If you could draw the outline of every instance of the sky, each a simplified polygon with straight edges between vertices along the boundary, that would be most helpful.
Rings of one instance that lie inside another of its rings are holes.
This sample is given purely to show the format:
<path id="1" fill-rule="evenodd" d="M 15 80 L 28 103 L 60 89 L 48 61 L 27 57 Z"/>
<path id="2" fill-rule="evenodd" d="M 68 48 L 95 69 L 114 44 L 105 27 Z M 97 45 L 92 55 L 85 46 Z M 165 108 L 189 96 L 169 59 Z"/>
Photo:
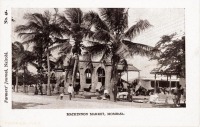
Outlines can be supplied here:
<path id="1" fill-rule="evenodd" d="M 146 30 L 132 40 L 133 42 L 140 43 L 148 45 L 153 46 L 159 41 L 161 36 L 165 35 L 169 35 L 176 32 L 179 35 L 182 35 L 185 31 L 185 10 L 180 8 L 129 8 L 128 13 L 129 18 L 128 23 L 129 23 L 129 27 L 135 24 L 138 20 L 143 19 L 147 19 L 153 27 L 150 28 Z M 24 8 L 20 9 L 16 8 L 12 8 L 12 17 L 14 18 L 15 22 L 12 23 L 12 42 L 16 41 L 23 42 L 23 40 L 17 36 L 17 35 L 14 31 L 14 30 L 17 25 L 21 25 L 26 23 L 26 20 L 23 19 L 24 14 L 27 13 L 32 13 L 37 12 L 42 13 L 46 10 L 48 10 L 53 13 L 54 9 L 42 8 L 44 9 L 36 8 L 30 8 L 28 9 Z M 149 61 L 149 58 L 145 57 L 137 56 L 132 57 L 134 58 L 129 58 L 128 61 L 129 64 L 132 64 L 140 70 L 141 70 L 140 75 L 142 77 L 153 78 L 151 77 L 155 76 L 150 74 L 151 70 L 152 70 L 157 67 L 157 62 L 155 61 Z M 138 74 L 137 72 L 129 72 L 128 77 L 129 81 L 130 80 L 137 78 Z M 81 8 L 83 12 L 87 12 L 91 10 L 98 12 L 98 8 Z M 30 66 L 29 65 L 29 70 L 36 73 L 36 69 Z M 65 9 L 61 8 L 59 8 L 59 12 L 62 13 Z M 125 74 L 122 78 L 126 79 L 127 75 Z"/>

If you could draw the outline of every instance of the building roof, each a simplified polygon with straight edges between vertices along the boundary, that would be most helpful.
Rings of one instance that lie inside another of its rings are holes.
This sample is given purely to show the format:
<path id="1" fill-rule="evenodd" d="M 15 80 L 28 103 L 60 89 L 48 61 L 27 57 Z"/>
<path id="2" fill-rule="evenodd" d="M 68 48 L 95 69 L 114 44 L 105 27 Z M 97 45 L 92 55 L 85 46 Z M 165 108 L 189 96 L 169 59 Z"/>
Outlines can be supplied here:
<path id="1" fill-rule="evenodd" d="M 177 75 L 178 73 L 179 72 L 171 71 L 164 71 L 158 68 L 154 68 L 150 73 L 150 74 L 154 74 L 165 75 Z"/>
<path id="2" fill-rule="evenodd" d="M 132 64 L 128 64 L 128 69 L 126 70 L 131 71 L 139 71 L 137 72 L 141 71 L 134 66 Z M 121 71 L 123 70 L 123 64 L 120 64 L 119 62 L 118 66 L 118 70 Z M 105 66 L 111 66 L 112 65 L 111 62 L 107 62 L 106 61 Z M 92 61 L 92 63 L 100 63 L 102 62 L 96 61 Z M 79 62 L 90 62 L 88 61 L 80 60 Z"/>
<path id="3" fill-rule="evenodd" d="M 131 71 L 135 71 L 139 72 L 140 70 L 131 64 L 128 64 L 128 69 L 126 70 Z M 69 69 L 67 70 L 73 69 L 68 66 L 62 66 L 65 68 L 59 67 L 61 68 L 55 68 L 55 70 L 65 71 L 63 70 L 65 69 Z M 123 64 L 118 64 L 118 71 L 123 71 Z M 112 65 L 111 62 L 107 62 L 106 64 L 105 62 L 105 66 L 111 66 Z M 92 61 L 92 63 L 100 63 L 102 62 Z M 88 62 L 90 61 L 85 61 L 81 60 L 78 62 Z"/>

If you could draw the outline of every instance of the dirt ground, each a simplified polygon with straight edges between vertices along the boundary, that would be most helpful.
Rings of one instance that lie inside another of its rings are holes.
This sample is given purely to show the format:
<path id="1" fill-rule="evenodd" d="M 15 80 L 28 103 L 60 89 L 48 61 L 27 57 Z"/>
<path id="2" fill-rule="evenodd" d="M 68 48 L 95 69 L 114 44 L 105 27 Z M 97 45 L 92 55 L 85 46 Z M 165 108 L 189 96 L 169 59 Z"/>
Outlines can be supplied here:
<path id="1" fill-rule="evenodd" d="M 83 109 L 85 108 L 90 109 L 109 108 L 172 108 L 173 106 L 173 104 L 156 104 L 156 105 L 148 103 L 144 103 L 128 102 L 124 100 L 122 101 L 113 102 L 109 100 L 99 100 L 95 97 L 93 97 L 90 99 L 86 99 L 80 96 L 76 95 L 74 99 L 73 97 L 72 100 L 69 100 L 69 96 L 65 94 L 62 100 L 60 100 L 59 95 L 48 96 L 44 95 L 35 95 L 31 94 L 17 93 L 13 92 L 12 95 L 12 108 L 15 109 L 78 109 Z M 134 99 L 144 99 L 144 98 L 148 99 L 148 96 L 135 96 Z"/>

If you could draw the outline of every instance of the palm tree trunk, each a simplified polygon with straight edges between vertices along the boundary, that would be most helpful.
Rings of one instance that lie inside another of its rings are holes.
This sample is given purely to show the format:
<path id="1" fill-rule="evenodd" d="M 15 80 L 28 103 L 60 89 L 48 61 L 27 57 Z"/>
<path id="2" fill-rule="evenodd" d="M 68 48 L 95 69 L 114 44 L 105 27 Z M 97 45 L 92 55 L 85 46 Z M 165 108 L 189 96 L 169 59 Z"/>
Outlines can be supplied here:
<path id="1" fill-rule="evenodd" d="M 69 75 L 69 71 L 71 70 L 66 70 L 65 73 L 65 78 L 64 76 L 65 80 L 63 81 L 65 81 L 64 85 L 65 89 L 64 87 L 65 91 L 65 93 L 68 93 L 67 88 L 68 90 L 69 83 L 68 85 L 69 81 L 68 79 Z M 67 84 L 67 82 L 68 82 L 68 83 Z"/>
<path id="2" fill-rule="evenodd" d="M 40 58 L 37 60 L 39 61 L 38 66 L 39 64 L 38 75 L 38 83 L 36 84 L 35 93 L 37 95 L 38 95 L 38 91 L 40 90 L 41 94 L 43 92 L 41 90 L 43 89 L 40 89 L 38 90 L 38 86 L 40 88 L 42 84 L 42 76 L 41 78 L 42 70 L 42 59 Z"/>
<path id="3" fill-rule="evenodd" d="M 79 60 L 79 58 L 78 54 L 75 54 L 75 61 L 73 69 L 72 80 L 72 85 L 75 86 L 76 74 L 78 64 Z"/>
<path id="4" fill-rule="evenodd" d="M 24 68 L 23 81 L 23 92 L 26 93 L 25 86 L 25 73 L 26 73 L 25 69 L 25 65 L 24 63 L 23 70 Z"/>
<path id="5" fill-rule="evenodd" d="M 19 64 L 17 62 L 16 75 L 16 79 L 15 92 L 18 92 L 18 74 Z"/>
<path id="6" fill-rule="evenodd" d="M 114 96 L 116 96 L 116 93 L 119 91 L 114 91 L 114 86 L 117 85 L 118 79 L 117 66 L 118 64 L 115 65 L 111 67 L 113 68 L 110 70 L 112 70 L 111 75 L 112 73 L 111 79 L 110 86 L 109 84 L 108 90 L 110 94 L 110 100 L 113 101 L 114 101 Z"/>
<path id="7" fill-rule="evenodd" d="M 47 60 L 48 72 L 48 76 L 47 89 L 47 96 L 51 96 L 51 92 L 50 79 L 50 75 L 51 77 L 50 72 L 50 64 L 49 55 L 49 51 L 47 54 Z"/>

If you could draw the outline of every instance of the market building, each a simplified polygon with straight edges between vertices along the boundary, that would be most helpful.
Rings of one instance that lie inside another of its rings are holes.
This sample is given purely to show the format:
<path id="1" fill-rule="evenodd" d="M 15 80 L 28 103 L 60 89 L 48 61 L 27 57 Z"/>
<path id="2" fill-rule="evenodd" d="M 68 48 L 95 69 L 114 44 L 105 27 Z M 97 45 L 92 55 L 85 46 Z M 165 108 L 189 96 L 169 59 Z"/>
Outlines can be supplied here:
<path id="1" fill-rule="evenodd" d="M 103 88 L 108 89 L 110 85 L 111 81 L 111 69 L 112 67 L 111 62 L 104 62 L 92 61 L 88 61 L 88 54 L 81 56 L 82 58 L 83 59 L 79 60 L 78 69 L 77 71 L 75 84 L 77 85 L 80 84 L 80 90 L 78 91 L 84 91 L 84 88 L 88 88 L 91 87 L 90 92 L 94 92 L 95 93 L 97 89 L 100 89 L 100 87 L 105 87 Z M 65 88 L 64 90 L 66 94 L 67 92 L 66 88 L 68 88 L 71 79 L 68 73 L 72 68 L 69 68 L 67 64 L 64 63 L 68 63 L 67 62 L 63 62 L 63 68 L 60 68 L 58 67 L 55 69 L 56 77 L 67 77 L 65 78 L 57 78 L 57 85 L 56 83 L 57 87 L 62 79 L 63 79 L 65 83 Z M 131 64 L 128 64 L 128 67 L 126 72 L 123 71 L 123 64 L 119 64 L 118 67 L 118 72 L 119 76 L 121 76 L 125 73 L 127 73 L 127 81 L 128 79 L 128 72 L 133 71 L 137 73 L 138 73 L 138 78 L 140 75 L 140 70 Z"/>

